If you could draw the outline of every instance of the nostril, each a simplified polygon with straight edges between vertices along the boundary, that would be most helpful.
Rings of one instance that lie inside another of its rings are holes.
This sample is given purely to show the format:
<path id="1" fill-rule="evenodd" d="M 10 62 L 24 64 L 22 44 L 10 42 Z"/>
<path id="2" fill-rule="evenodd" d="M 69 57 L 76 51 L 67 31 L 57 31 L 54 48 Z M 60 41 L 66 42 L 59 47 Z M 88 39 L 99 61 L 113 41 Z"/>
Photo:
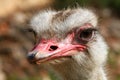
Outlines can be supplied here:
<path id="1" fill-rule="evenodd" d="M 52 51 L 57 50 L 58 46 L 52 45 L 51 47 L 50 45 L 49 51 Z"/>

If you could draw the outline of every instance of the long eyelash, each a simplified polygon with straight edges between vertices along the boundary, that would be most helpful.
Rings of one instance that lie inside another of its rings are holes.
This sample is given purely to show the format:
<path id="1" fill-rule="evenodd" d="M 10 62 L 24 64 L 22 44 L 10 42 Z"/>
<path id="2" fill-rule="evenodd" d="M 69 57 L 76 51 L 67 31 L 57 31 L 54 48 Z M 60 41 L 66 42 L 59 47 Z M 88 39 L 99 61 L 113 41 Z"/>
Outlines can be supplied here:
<path id="1" fill-rule="evenodd" d="M 98 31 L 98 29 L 96 28 L 87 28 L 83 30 L 87 30 Z"/>

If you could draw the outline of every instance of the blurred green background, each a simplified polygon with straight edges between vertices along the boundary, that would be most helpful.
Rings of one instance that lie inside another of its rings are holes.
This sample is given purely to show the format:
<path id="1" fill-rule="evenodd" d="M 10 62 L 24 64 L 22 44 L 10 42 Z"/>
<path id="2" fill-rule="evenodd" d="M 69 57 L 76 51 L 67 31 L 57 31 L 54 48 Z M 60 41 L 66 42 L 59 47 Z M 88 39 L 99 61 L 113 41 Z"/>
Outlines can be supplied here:
<path id="1" fill-rule="evenodd" d="M 59 10 L 75 7 L 83 7 L 93 9 L 95 12 L 99 17 L 100 29 L 101 33 L 104 37 L 110 48 L 109 51 L 108 59 L 106 67 L 109 79 L 110 80 L 120 80 L 120 0 L 0 0 L 0 80 L 60 80 L 59 76 L 56 73 L 55 75 L 53 71 L 49 66 L 39 65 L 41 66 L 33 65 L 29 64 L 27 60 L 26 59 L 26 55 L 28 51 L 32 48 L 34 40 L 29 33 L 26 33 L 24 29 L 28 27 L 28 23 L 31 17 L 39 11 L 42 10 L 50 8 L 52 9 Z"/>

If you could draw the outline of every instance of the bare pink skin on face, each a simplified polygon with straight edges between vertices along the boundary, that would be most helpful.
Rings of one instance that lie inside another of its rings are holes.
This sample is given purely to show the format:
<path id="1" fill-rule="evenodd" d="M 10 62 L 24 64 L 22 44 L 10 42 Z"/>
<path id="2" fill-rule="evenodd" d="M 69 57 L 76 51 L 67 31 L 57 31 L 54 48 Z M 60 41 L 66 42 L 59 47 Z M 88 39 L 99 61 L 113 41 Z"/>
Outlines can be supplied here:
<path id="1" fill-rule="evenodd" d="M 36 57 L 38 54 L 39 56 L 39 57 L 38 61 L 40 62 L 44 62 L 44 61 L 60 57 L 70 56 L 75 54 L 75 52 L 84 51 L 86 48 L 86 46 L 82 44 L 78 44 L 78 43 L 74 41 L 75 33 L 73 32 L 71 33 L 69 33 L 67 37 L 63 40 L 62 39 L 59 43 L 55 38 L 49 40 L 43 39 L 42 39 L 38 45 L 34 48 L 33 49 L 32 51 L 37 51 Z M 77 30 L 81 31 L 87 28 L 93 27 L 92 25 L 88 23 L 89 24 L 84 24 L 84 25 L 80 27 L 81 28 Z"/>
<path id="2" fill-rule="evenodd" d="M 40 42 L 32 51 L 37 51 L 38 53 L 36 54 L 44 55 L 46 56 L 42 56 L 41 59 L 41 60 L 47 58 L 47 60 L 49 60 L 53 58 L 60 57 L 70 56 L 73 55 L 74 52 L 78 51 L 82 51 L 86 49 L 86 46 L 78 44 L 72 44 L 73 42 L 74 37 L 74 33 L 69 34 L 66 38 L 66 39 L 63 40 L 59 42 L 58 43 L 56 39 L 52 39 L 48 40 L 42 39 Z M 39 60 L 40 62 L 40 59 Z"/>
<path id="3" fill-rule="evenodd" d="M 84 30 L 84 29 L 93 27 L 93 25 L 89 23 L 88 23 L 84 24 L 84 25 L 80 27 L 81 28 L 77 30 L 77 32 L 80 31 Z"/>

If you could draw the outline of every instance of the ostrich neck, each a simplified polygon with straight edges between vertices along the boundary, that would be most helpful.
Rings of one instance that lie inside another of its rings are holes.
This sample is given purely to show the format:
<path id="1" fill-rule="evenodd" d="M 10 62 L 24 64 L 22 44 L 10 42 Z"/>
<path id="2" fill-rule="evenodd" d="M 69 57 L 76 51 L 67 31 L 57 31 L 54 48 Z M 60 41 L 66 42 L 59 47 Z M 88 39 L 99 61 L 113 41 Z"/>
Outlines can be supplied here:
<path id="1" fill-rule="evenodd" d="M 52 66 L 56 69 L 54 70 L 57 70 L 58 74 L 59 72 L 60 74 L 63 78 L 63 80 L 107 80 L 104 72 L 102 67 L 98 67 L 90 68 L 89 66 L 87 67 L 83 66 L 85 65 L 80 65 L 74 62 L 70 62 L 68 61 L 63 63 L 62 63 L 58 65 L 56 65 Z"/>

